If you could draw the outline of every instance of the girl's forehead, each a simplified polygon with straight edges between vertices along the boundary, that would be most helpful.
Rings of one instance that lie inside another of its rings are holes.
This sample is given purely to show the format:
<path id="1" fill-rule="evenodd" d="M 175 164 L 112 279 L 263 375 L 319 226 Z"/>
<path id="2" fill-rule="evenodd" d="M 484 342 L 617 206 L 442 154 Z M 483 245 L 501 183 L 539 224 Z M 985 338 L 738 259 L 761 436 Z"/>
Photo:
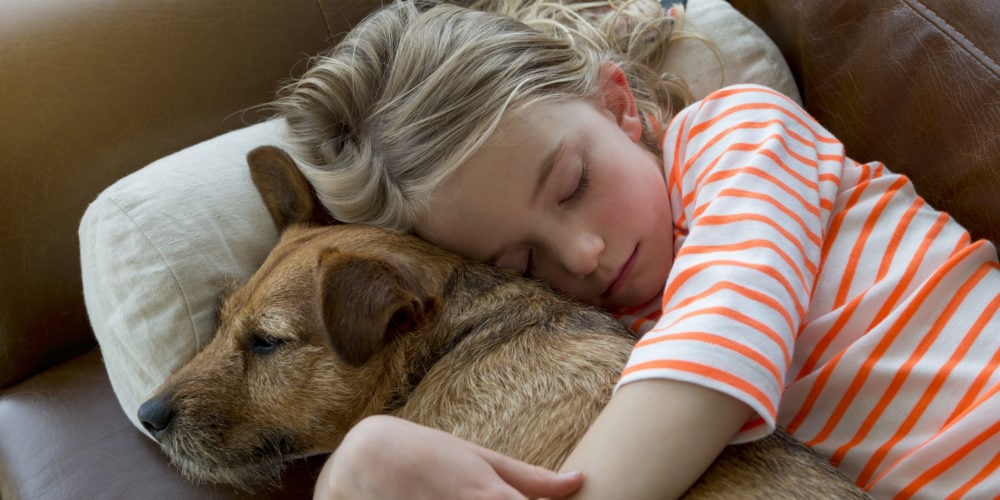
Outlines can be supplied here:
<path id="1" fill-rule="evenodd" d="M 454 176 L 433 194 L 427 208 L 418 219 L 415 229 L 419 236 L 437 245 L 475 260 L 488 261 L 501 249 L 505 240 L 518 233 L 523 221 L 530 220 L 532 214 L 526 193 L 531 185 L 527 181 L 531 177 L 517 173 L 497 176 L 484 174 L 484 164 L 469 165 L 459 174 Z"/>
<path id="2" fill-rule="evenodd" d="M 506 111 L 494 130 L 485 140 L 476 152 L 492 147 L 507 148 L 536 145 L 548 139 L 547 135 L 554 130 L 562 131 L 561 135 L 565 135 L 581 124 L 577 119 L 582 108 L 591 107 L 591 103 L 583 99 L 549 99 L 533 101 Z"/>
<path id="3" fill-rule="evenodd" d="M 539 186 L 564 148 L 565 127 L 558 126 L 559 113 L 553 113 L 549 106 L 542 105 L 520 113 L 503 127 L 499 127 L 473 154 L 464 161 L 433 191 L 426 209 L 418 219 L 416 226 L 417 234 L 440 246 L 480 261 L 487 261 L 502 248 L 504 240 L 511 239 L 520 234 L 524 221 L 531 220 L 540 205 L 535 201 Z"/>

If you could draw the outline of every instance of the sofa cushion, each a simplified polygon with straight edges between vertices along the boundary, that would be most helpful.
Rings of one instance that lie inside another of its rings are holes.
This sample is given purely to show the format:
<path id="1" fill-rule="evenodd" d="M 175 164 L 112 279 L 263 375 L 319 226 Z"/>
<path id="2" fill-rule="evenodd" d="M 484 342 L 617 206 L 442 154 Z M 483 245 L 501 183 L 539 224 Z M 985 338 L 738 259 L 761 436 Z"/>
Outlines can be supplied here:
<path id="1" fill-rule="evenodd" d="M 100 351 L 94 351 L 49 370 L 4 392 L 0 399 L 0 465 L 3 479 L 0 483 L 0 497 L 12 499 L 121 498 L 205 499 L 268 498 L 307 498 L 311 493 L 319 465 L 313 460 L 297 461 L 286 473 L 282 491 L 262 491 L 253 496 L 226 487 L 194 484 L 185 480 L 171 467 L 155 444 L 136 432 L 119 410 L 100 359 Z"/>
<path id="2" fill-rule="evenodd" d="M 668 71 L 683 76 L 695 98 L 699 100 L 720 87 L 740 83 L 755 83 L 771 87 L 801 102 L 798 89 L 788 65 L 775 45 L 759 27 L 739 13 L 726 0 L 688 0 L 683 30 L 706 38 L 715 44 L 722 61 L 716 59 L 717 55 L 704 42 L 694 38 L 683 39 L 673 43 L 668 51 L 669 56 Z"/>
<path id="3" fill-rule="evenodd" d="M 179 152 L 151 164 L 109 187 L 90 205 L 79 227 L 85 301 L 115 392 L 129 419 L 141 429 L 136 414 L 138 407 L 171 374 L 210 340 L 215 327 L 217 303 L 227 282 L 244 280 L 258 267 L 279 236 L 249 176 L 244 157 L 254 147 L 266 144 L 284 145 L 285 123 L 277 119 L 237 130 Z M 763 33 L 722 0 L 693 0 L 689 2 L 688 27 L 715 41 L 723 55 L 725 80 L 711 52 L 698 42 L 684 42 L 676 54 L 676 69 L 694 83 L 696 94 L 703 95 L 723 84 L 746 82 L 766 84 L 797 97 L 796 89 L 779 53 Z"/>
<path id="4" fill-rule="evenodd" d="M 278 234 L 250 178 L 245 159 L 247 152 L 260 144 L 280 144 L 284 122 L 268 121 L 219 136 L 150 164 L 107 188 L 88 208 L 79 227 L 85 302 L 115 391 L 129 418 L 138 426 L 137 409 L 167 377 L 206 344 L 214 333 L 216 308 L 227 280 L 247 279 L 277 241 Z"/>

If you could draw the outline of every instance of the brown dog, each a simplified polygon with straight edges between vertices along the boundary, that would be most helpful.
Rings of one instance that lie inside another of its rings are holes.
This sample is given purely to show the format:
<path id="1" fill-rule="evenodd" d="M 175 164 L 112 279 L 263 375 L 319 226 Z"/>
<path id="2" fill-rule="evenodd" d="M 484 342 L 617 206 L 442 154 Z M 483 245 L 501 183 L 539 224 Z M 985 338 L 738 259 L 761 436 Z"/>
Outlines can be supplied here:
<path id="1" fill-rule="evenodd" d="M 636 338 L 610 316 L 557 295 L 543 285 L 444 251 L 414 237 L 359 225 L 315 225 L 328 220 L 292 159 L 276 148 L 259 148 L 248 155 L 254 181 L 283 236 L 255 276 L 225 299 L 216 336 L 208 346 L 167 381 L 139 410 L 140 420 L 188 477 L 250 488 L 276 480 L 283 464 L 293 458 L 333 451 L 353 424 L 371 414 L 391 414 L 440 429 L 527 462 L 557 468 L 607 401 Z M 862 498 L 866 495 L 806 447 L 781 432 L 755 443 L 729 447 L 687 496 L 691 497 L 786 498 Z"/>

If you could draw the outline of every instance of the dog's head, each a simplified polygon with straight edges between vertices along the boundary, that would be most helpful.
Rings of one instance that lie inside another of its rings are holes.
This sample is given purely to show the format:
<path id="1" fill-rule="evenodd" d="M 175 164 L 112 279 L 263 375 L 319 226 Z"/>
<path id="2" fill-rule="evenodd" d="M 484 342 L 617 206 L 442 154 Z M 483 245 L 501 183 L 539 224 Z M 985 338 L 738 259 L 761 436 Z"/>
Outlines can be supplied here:
<path id="1" fill-rule="evenodd" d="M 283 237 L 253 277 L 226 297 L 220 310 L 220 325 L 213 340 L 196 357 L 169 378 L 139 410 L 140 420 L 188 477 L 250 488 L 277 478 L 283 464 L 292 458 L 333 450 L 351 426 L 366 415 L 385 412 L 411 383 L 414 369 L 442 339 L 429 339 L 449 267 L 455 257 L 413 237 L 359 225 L 320 225 L 332 222 L 315 198 L 309 185 L 288 155 L 273 147 L 252 151 L 249 161 L 254 181 Z"/>

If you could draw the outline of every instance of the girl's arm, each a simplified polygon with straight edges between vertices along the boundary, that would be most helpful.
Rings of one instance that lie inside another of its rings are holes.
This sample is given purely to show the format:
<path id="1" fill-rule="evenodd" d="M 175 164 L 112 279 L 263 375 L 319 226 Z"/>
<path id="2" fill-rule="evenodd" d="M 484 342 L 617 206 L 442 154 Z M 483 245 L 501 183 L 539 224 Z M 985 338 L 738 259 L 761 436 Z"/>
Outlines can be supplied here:
<path id="1" fill-rule="evenodd" d="M 795 341 L 809 309 L 843 167 L 843 146 L 791 101 L 770 89 L 749 85 L 723 88 L 677 114 L 664 135 L 664 157 L 676 231 L 682 238 L 664 293 L 663 313 L 654 326 L 637 344 L 614 397 L 567 461 L 566 467 L 582 470 L 586 479 L 578 498 L 656 498 L 680 496 L 691 486 L 730 441 L 760 438 L 776 426 L 777 410 L 795 351 Z M 755 425 L 743 427 L 752 418 Z"/>
<path id="2" fill-rule="evenodd" d="M 644 380 L 625 385 L 620 388 L 564 464 L 564 470 L 581 470 L 585 478 L 583 486 L 573 499 L 646 499 L 674 498 L 681 495 L 697 480 L 753 413 L 747 405 L 725 394 L 689 383 L 667 380 Z"/>

